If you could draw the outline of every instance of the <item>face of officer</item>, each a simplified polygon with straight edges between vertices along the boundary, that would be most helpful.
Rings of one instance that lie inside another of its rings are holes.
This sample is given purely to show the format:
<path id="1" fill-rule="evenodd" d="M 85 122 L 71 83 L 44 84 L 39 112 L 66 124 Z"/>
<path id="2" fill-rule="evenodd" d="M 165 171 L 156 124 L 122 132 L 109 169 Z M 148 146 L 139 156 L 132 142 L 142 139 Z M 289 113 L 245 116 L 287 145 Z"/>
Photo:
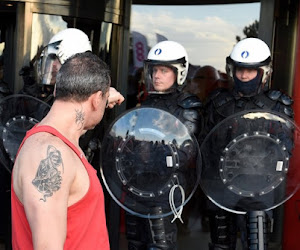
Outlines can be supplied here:
<path id="1" fill-rule="evenodd" d="M 252 80 L 256 77 L 258 73 L 257 69 L 251 68 L 247 68 L 237 67 L 235 71 L 235 74 L 236 78 L 243 82 L 247 82 Z"/>
<path id="2" fill-rule="evenodd" d="M 53 62 L 51 74 L 51 79 L 50 83 L 51 85 L 55 85 L 56 81 L 56 76 L 58 72 L 61 67 L 61 64 L 57 58 L 53 61 Z"/>
<path id="3" fill-rule="evenodd" d="M 42 76 L 42 84 L 45 85 L 55 85 L 56 81 L 56 76 L 58 72 L 61 67 L 61 64 L 59 60 L 55 55 L 51 54 L 44 59 L 42 59 L 42 66 L 41 70 Z"/>
<path id="4" fill-rule="evenodd" d="M 153 86 L 156 91 L 161 92 L 165 92 L 171 88 L 175 82 L 176 78 L 176 76 L 172 68 L 166 66 L 158 65 L 153 67 L 152 77 L 153 81 Z"/>
<path id="5" fill-rule="evenodd" d="M 235 88 L 237 92 L 240 96 L 244 96 L 248 97 L 256 95 L 259 91 L 261 83 L 261 79 L 262 75 L 261 73 L 260 75 L 258 69 L 252 68 L 248 68 L 238 67 L 235 69 L 234 80 Z"/>

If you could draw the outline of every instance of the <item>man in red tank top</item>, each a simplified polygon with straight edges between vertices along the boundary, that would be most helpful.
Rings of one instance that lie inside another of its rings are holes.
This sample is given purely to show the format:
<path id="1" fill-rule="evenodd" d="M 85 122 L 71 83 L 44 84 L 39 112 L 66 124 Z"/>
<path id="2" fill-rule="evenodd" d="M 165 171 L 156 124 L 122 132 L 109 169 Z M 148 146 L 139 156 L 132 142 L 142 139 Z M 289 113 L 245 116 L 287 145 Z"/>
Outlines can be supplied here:
<path id="1" fill-rule="evenodd" d="M 109 70 L 106 64 L 90 52 L 85 52 L 74 56 L 67 60 L 61 67 L 56 79 L 55 100 L 47 116 L 36 126 L 28 132 L 21 145 L 14 166 L 12 176 L 12 234 L 13 248 L 25 250 L 30 249 L 99 249 L 103 250 L 110 249 L 105 217 L 103 191 L 95 170 L 88 162 L 79 146 L 79 137 L 87 131 L 94 128 L 102 119 L 108 99 L 111 79 Z"/>

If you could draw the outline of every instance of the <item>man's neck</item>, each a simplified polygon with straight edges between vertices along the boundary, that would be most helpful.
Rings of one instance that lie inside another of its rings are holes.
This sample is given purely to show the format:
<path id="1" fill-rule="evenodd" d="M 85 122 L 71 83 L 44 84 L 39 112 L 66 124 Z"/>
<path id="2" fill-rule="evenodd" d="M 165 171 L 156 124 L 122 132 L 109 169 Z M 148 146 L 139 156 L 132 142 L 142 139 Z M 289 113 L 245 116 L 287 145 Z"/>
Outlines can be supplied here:
<path id="1" fill-rule="evenodd" d="M 79 139 L 81 135 L 85 133 L 85 122 L 83 108 L 81 104 L 73 102 L 55 101 L 46 117 L 41 121 L 40 125 L 48 125 L 53 127 L 61 133 L 75 145 L 79 145 Z"/>

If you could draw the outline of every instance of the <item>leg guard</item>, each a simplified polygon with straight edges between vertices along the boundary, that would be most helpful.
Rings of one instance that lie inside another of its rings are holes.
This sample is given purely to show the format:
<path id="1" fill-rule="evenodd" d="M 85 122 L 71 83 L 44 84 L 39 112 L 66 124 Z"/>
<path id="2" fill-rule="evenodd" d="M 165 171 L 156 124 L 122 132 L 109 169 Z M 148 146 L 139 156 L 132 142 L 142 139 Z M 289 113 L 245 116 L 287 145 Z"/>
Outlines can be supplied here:
<path id="1" fill-rule="evenodd" d="M 267 228 L 266 215 L 264 211 L 253 211 L 249 212 L 247 217 L 248 221 L 248 233 L 249 249 L 267 249 Z"/>
<path id="2" fill-rule="evenodd" d="M 212 250 L 235 250 L 236 246 L 237 234 L 236 219 L 235 214 L 227 212 L 227 211 L 218 209 L 220 210 L 212 211 L 210 211 L 209 219 L 210 225 L 210 231 L 212 243 L 209 244 L 209 249 Z"/>
<path id="3" fill-rule="evenodd" d="M 128 213 L 126 213 L 126 235 L 128 243 L 128 250 L 146 250 L 147 248 L 147 241 L 148 243 L 147 237 L 150 239 L 149 231 L 146 230 L 145 223 L 147 223 L 147 219 L 143 219 L 136 216 L 134 216 Z"/>
<path id="4" fill-rule="evenodd" d="M 147 250 L 176 250 L 177 248 L 176 241 L 177 243 L 177 227 L 175 222 L 171 224 L 171 217 L 162 217 L 164 218 L 153 219 L 149 219 L 149 227 L 151 234 L 151 242 L 148 246 Z M 161 208 L 156 206 L 155 211 L 156 214 L 161 214 L 162 212 Z"/>

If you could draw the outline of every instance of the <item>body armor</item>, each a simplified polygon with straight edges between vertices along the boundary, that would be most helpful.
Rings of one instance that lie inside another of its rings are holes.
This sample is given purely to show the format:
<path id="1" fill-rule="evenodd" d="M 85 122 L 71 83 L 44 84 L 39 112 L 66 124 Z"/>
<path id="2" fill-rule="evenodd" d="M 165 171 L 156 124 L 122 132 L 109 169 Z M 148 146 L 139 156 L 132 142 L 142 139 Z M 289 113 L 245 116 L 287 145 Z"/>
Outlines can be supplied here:
<path id="1" fill-rule="evenodd" d="M 128 250 L 176 250 L 177 248 L 176 244 L 177 234 L 177 227 L 175 222 L 171 223 L 172 219 L 171 216 L 164 217 L 156 219 L 147 219 L 138 217 L 127 213 L 126 216 L 126 232 L 128 243 Z M 187 128 L 189 132 L 197 137 L 200 131 L 202 119 L 201 120 L 200 108 L 203 106 L 197 96 L 187 93 L 177 91 L 167 94 L 150 94 L 142 104 L 143 107 L 152 107 L 161 109 L 170 113 L 179 119 Z M 167 199 L 162 201 L 167 204 L 148 204 L 153 207 L 153 210 L 159 215 L 161 208 L 160 206 L 170 206 Z"/>
<path id="2" fill-rule="evenodd" d="M 293 118 L 293 111 L 291 106 L 293 102 L 291 98 L 280 91 L 274 90 L 269 90 L 250 97 L 242 97 L 233 91 L 232 93 L 225 89 L 219 89 L 213 92 L 208 100 L 205 108 L 204 121 L 205 122 L 204 129 L 199 137 L 199 142 L 202 143 L 207 135 L 219 122 L 228 117 L 239 112 L 249 110 L 261 110 L 274 111 L 283 114 L 289 118 Z M 247 249 L 246 222 L 244 216 L 231 213 L 220 208 L 208 201 L 207 207 L 210 221 L 211 241 L 209 248 L 211 250 L 217 250 L 222 249 L 235 250 L 236 246 L 236 237 L 237 231 L 241 231 L 241 236 L 244 249 Z M 278 136 L 281 140 L 285 140 L 289 153 L 293 147 L 293 142 L 284 135 Z M 239 124 L 237 124 L 237 128 L 232 129 L 238 129 Z"/>
<path id="3" fill-rule="evenodd" d="M 240 97 L 237 93 L 229 91 L 225 89 L 219 89 L 213 93 L 208 100 L 205 108 L 204 121 L 204 129 L 201 134 L 199 138 L 200 144 L 204 138 L 212 128 L 225 118 L 231 115 L 241 111 L 248 110 L 260 109 L 279 112 L 291 118 L 294 116 L 292 106 L 293 100 L 288 96 L 280 91 L 276 90 L 270 90 L 251 97 Z"/>
<path id="4" fill-rule="evenodd" d="M 159 108 L 168 112 L 172 114 L 180 120 L 188 129 L 191 134 L 198 135 L 201 130 L 201 123 L 202 121 L 200 111 L 202 107 L 202 103 L 197 96 L 189 93 L 176 91 L 172 93 L 166 94 L 152 94 L 148 96 L 148 98 L 141 104 L 144 106 Z"/>

